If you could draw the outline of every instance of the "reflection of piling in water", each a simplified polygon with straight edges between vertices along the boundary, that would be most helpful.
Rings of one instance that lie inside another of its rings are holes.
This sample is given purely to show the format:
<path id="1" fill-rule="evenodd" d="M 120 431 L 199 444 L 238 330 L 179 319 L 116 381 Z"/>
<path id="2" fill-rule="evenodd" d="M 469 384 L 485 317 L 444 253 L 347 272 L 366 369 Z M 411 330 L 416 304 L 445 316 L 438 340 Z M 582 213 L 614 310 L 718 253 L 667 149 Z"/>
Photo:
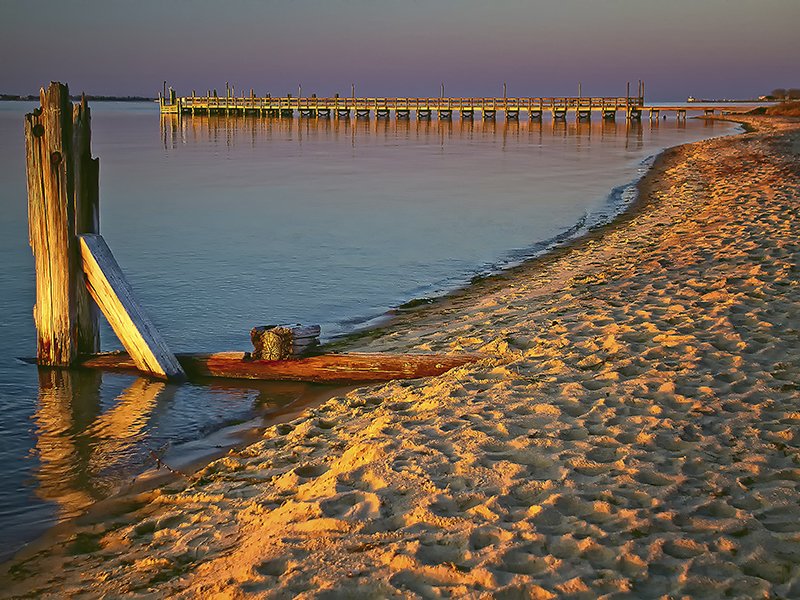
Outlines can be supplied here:
<path id="1" fill-rule="evenodd" d="M 100 409 L 100 393 L 101 377 L 99 373 L 50 369 L 39 369 L 39 402 L 33 418 L 36 430 L 36 449 L 39 460 L 36 476 L 39 483 L 37 494 L 43 499 L 57 502 L 59 506 L 59 517 L 64 518 L 75 515 L 101 496 L 95 488 L 88 467 L 92 449 L 88 439 L 79 435 L 96 417 Z"/>

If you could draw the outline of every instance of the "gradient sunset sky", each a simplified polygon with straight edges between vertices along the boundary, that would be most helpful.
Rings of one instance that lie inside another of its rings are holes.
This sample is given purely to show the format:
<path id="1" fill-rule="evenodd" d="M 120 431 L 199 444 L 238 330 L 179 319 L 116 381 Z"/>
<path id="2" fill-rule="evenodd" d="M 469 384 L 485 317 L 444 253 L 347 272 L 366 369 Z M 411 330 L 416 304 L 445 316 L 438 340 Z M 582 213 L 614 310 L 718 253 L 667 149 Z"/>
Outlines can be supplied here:
<path id="1" fill-rule="evenodd" d="M 181 94 L 216 88 L 223 91 L 227 80 L 240 89 L 280 95 L 303 88 L 303 95 L 348 95 L 354 82 L 359 96 L 438 95 L 443 81 L 448 95 L 500 95 L 505 80 L 509 95 L 575 95 L 580 80 L 584 95 L 624 95 L 626 81 L 647 80 L 647 99 L 684 100 L 687 95 L 710 98 L 753 97 L 777 87 L 800 87 L 800 0 L 559 0 L 555 1 L 483 0 L 109 0 L 0 0 L 0 93 L 32 93 L 51 80 L 67 82 L 73 92 L 127 95 L 155 95 L 165 79 Z"/>

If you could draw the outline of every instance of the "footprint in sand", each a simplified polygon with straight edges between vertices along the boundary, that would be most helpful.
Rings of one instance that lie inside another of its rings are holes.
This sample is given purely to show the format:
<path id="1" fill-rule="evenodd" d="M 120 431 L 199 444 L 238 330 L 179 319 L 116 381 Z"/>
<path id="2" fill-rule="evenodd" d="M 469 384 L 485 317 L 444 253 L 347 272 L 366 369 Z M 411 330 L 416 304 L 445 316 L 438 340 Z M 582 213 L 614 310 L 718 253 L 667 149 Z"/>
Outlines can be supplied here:
<path id="1" fill-rule="evenodd" d="M 778 533 L 792 533 L 800 531 L 800 506 L 796 505 L 786 505 L 768 509 L 755 516 L 764 526 L 768 530 Z"/>
<path id="2" fill-rule="evenodd" d="M 562 440 L 569 441 L 581 441 L 586 439 L 589 437 L 589 433 L 586 428 L 578 426 L 564 429 L 559 432 L 559 436 Z"/>
<path id="3" fill-rule="evenodd" d="M 497 567 L 500 570 L 523 575 L 541 575 L 547 572 L 548 568 L 547 562 L 542 558 L 523 551 L 516 550 L 512 550 L 505 553 Z"/>
<path id="4" fill-rule="evenodd" d="M 380 505 L 380 499 L 376 494 L 363 492 L 352 491 L 339 494 L 333 497 L 320 502 L 320 508 L 325 517 L 347 520 L 359 520 L 376 519 L 381 516 Z"/>
<path id="5" fill-rule="evenodd" d="M 615 447 L 596 447 L 586 452 L 586 458 L 597 463 L 610 463 L 618 460 L 626 453 L 621 448 Z"/>
<path id="6" fill-rule="evenodd" d="M 656 486 L 667 486 L 676 483 L 676 478 L 665 475 L 649 469 L 641 469 L 635 474 L 634 479 L 644 484 Z"/>
<path id="7" fill-rule="evenodd" d="M 444 563 L 459 564 L 463 559 L 463 554 L 459 546 L 435 543 L 430 545 L 420 544 L 415 554 L 416 558 L 422 563 L 428 565 L 440 565 Z"/>
<path id="8" fill-rule="evenodd" d="M 766 556 L 760 553 L 755 553 L 751 558 L 742 565 L 742 571 L 747 575 L 761 578 L 776 584 L 781 584 L 786 583 L 790 579 L 793 569 L 791 564 L 778 560 L 774 557 L 770 556 Z"/>
<path id="9" fill-rule="evenodd" d="M 689 539 L 683 538 L 684 539 L 667 540 L 662 547 L 664 553 L 675 558 L 686 559 L 697 556 L 707 551 L 706 546 Z"/>
<path id="10" fill-rule="evenodd" d="M 737 513 L 737 509 L 722 500 L 714 500 L 697 508 L 695 512 L 696 515 L 706 517 L 719 518 L 723 519 L 736 517 Z"/>
<path id="11" fill-rule="evenodd" d="M 513 537 L 512 533 L 496 527 L 490 526 L 482 526 L 473 530 L 469 537 L 469 546 L 474 550 L 480 550 L 492 546 L 497 546 L 509 540 Z"/>
<path id="12" fill-rule="evenodd" d="M 313 478 L 318 477 L 328 471 L 328 467 L 324 465 L 303 465 L 294 469 L 294 473 L 301 478 Z"/>
<path id="13" fill-rule="evenodd" d="M 593 512 L 593 504 L 585 501 L 574 495 L 567 494 L 556 497 L 553 502 L 553 507 L 563 515 L 566 516 L 583 517 Z"/>
<path id="14" fill-rule="evenodd" d="M 451 496 L 439 495 L 429 504 L 428 509 L 435 515 L 443 517 L 449 517 L 458 516 L 463 508 Z"/>
<path id="15" fill-rule="evenodd" d="M 559 527 L 564 523 L 565 519 L 561 512 L 552 506 L 548 506 L 541 509 L 531 520 L 537 529 L 540 529 L 545 531 Z"/>
<path id="16" fill-rule="evenodd" d="M 265 561 L 255 567 L 255 571 L 260 575 L 270 577 L 280 577 L 286 572 L 288 564 L 288 558 L 282 557 Z"/>
<path id="17" fill-rule="evenodd" d="M 570 466 L 579 474 L 592 477 L 606 473 L 612 470 L 615 466 L 613 463 L 592 461 L 584 457 L 577 457 L 569 461 Z"/>
<path id="18" fill-rule="evenodd" d="M 614 566 L 618 556 L 618 552 L 616 548 L 611 548 L 592 542 L 582 552 L 582 557 L 591 563 L 595 568 L 606 569 L 610 569 Z"/>

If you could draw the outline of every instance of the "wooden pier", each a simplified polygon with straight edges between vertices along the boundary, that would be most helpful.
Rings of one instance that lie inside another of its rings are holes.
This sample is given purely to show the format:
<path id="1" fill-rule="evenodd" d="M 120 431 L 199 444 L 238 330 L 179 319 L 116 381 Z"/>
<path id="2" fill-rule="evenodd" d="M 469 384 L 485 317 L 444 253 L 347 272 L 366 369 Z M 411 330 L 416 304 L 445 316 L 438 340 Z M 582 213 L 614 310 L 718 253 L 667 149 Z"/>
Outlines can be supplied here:
<path id="1" fill-rule="evenodd" d="M 173 94 L 159 99 L 161 114 L 200 115 L 218 114 L 235 115 L 255 115 L 263 117 L 291 117 L 296 114 L 307 117 L 328 117 L 341 118 L 374 116 L 380 118 L 392 115 L 399 119 L 408 118 L 413 114 L 419 119 L 431 118 L 435 113 L 440 119 L 449 118 L 458 113 L 462 119 L 480 117 L 490 120 L 502 112 L 507 119 L 516 119 L 526 113 L 530 119 L 540 119 L 547 112 L 557 119 L 565 119 L 570 112 L 580 119 L 589 119 L 594 114 L 610 119 L 615 118 L 618 112 L 624 112 L 627 118 L 640 118 L 643 102 L 642 97 L 541 97 L 533 98 L 473 97 L 469 98 L 443 97 L 364 98 L 348 97 L 321 98 L 315 97 L 258 97 L 254 95 L 237 97 L 230 95 L 222 97 L 212 95 L 178 97 Z"/>
<path id="2" fill-rule="evenodd" d="M 334 97 L 257 96 L 252 88 L 249 95 L 236 96 L 231 88 L 226 89 L 224 97 L 210 90 L 203 95 L 178 96 L 172 88 L 166 89 L 159 96 L 160 113 L 191 116 L 220 114 L 240 116 L 281 117 L 342 118 L 386 118 L 409 119 L 414 114 L 418 120 L 429 120 L 435 115 L 441 120 L 451 119 L 457 114 L 462 119 L 496 119 L 501 112 L 507 120 L 517 120 L 524 114 L 531 120 L 539 120 L 548 114 L 555 120 L 590 120 L 595 116 L 614 121 L 619 113 L 629 120 L 640 120 L 644 117 L 654 120 L 671 112 L 679 120 L 685 119 L 688 111 L 709 115 L 748 110 L 752 105 L 732 105 L 696 103 L 690 106 L 680 103 L 649 106 L 645 104 L 644 83 L 639 81 L 638 93 L 634 97 L 630 93 L 630 85 L 625 96 L 599 97 L 591 96 L 555 97 L 433 97 L 342 97 L 338 95 Z"/>

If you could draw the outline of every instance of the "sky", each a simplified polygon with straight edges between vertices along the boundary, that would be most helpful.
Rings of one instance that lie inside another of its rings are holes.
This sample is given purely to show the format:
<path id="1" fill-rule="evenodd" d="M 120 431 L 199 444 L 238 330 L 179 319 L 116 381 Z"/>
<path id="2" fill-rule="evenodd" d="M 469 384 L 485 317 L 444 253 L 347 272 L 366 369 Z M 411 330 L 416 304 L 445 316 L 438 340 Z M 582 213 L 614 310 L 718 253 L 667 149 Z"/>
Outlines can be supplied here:
<path id="1" fill-rule="evenodd" d="M 302 88 L 303 95 L 349 95 L 353 83 L 359 96 L 438 96 L 442 82 L 448 96 L 500 96 L 505 81 L 509 96 L 577 95 L 579 81 L 584 95 L 624 95 L 626 82 L 645 79 L 647 100 L 685 100 L 688 95 L 704 98 L 752 98 L 778 87 L 800 87 L 800 0 L 386 0 L 0 0 L 0 93 L 32 94 L 52 79 L 68 83 L 72 92 L 114 95 L 156 95 L 165 79 L 182 95 L 214 89 L 224 91 L 226 82 L 248 93 L 282 95 Z"/>

